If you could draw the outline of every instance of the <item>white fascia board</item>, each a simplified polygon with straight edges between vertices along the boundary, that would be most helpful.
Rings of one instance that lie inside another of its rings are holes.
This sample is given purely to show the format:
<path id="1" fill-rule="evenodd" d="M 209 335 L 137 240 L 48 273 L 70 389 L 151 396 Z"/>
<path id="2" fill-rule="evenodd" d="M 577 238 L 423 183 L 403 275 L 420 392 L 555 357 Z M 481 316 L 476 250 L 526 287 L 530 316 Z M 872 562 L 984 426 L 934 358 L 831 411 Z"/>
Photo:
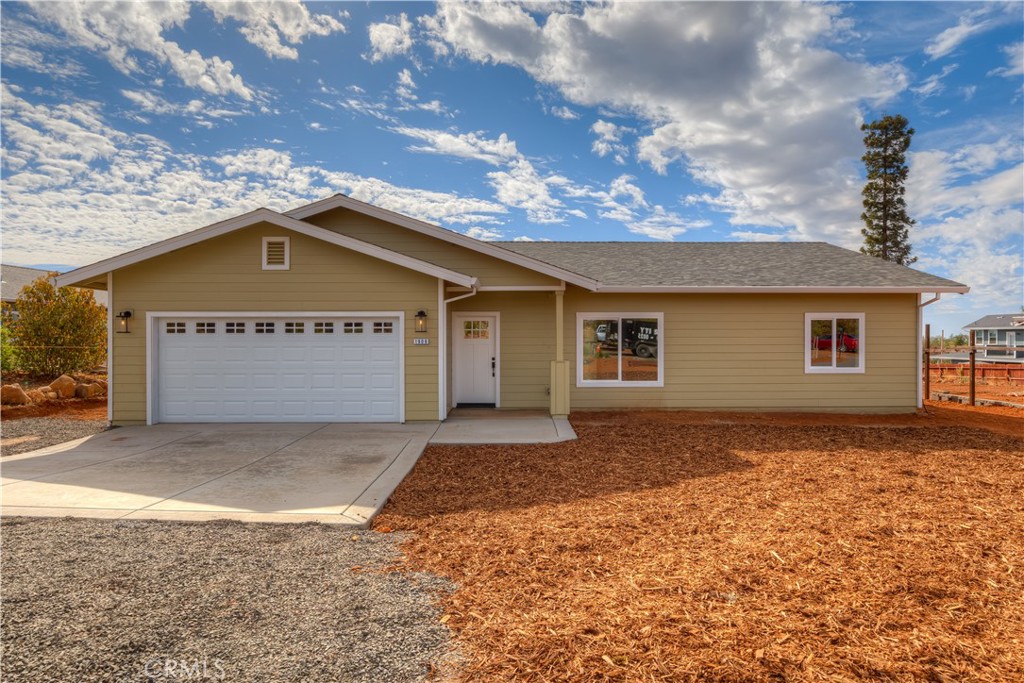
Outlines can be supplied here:
<path id="1" fill-rule="evenodd" d="M 300 207 L 284 213 L 285 216 L 301 220 L 337 208 L 345 208 L 375 218 L 511 263 L 573 284 L 594 291 L 599 286 L 597 281 L 543 262 L 429 223 L 359 201 L 343 195 L 336 195 L 329 198 Z"/>
<path id="2" fill-rule="evenodd" d="M 77 269 L 56 277 L 57 286 L 73 285 L 106 273 L 262 222 L 284 228 L 422 273 L 447 280 L 470 288 L 477 284 L 477 278 L 460 273 L 371 244 L 286 216 L 265 208 L 261 208 L 239 216 Z"/>
<path id="3" fill-rule="evenodd" d="M 967 294 L 970 290 L 968 286 L 955 287 L 951 286 L 945 287 L 926 286 L 916 287 L 833 287 L 781 286 L 766 287 L 748 286 L 727 287 L 669 286 L 635 287 L 615 286 L 598 286 L 596 293 L 681 293 L 704 294 L 728 293 L 763 294 L 908 294 L 935 293 L 954 293 Z"/>

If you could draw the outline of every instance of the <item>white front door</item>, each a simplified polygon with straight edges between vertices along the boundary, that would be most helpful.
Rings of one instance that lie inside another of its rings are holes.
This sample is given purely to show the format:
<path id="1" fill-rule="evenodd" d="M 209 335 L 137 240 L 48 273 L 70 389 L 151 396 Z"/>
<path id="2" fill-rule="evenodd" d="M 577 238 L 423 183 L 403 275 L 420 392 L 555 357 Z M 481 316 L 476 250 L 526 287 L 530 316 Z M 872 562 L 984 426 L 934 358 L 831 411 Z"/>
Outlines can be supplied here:
<path id="1" fill-rule="evenodd" d="M 453 315 L 453 347 L 454 405 L 477 404 L 497 405 L 499 380 L 498 335 L 498 314 L 458 313 Z"/>

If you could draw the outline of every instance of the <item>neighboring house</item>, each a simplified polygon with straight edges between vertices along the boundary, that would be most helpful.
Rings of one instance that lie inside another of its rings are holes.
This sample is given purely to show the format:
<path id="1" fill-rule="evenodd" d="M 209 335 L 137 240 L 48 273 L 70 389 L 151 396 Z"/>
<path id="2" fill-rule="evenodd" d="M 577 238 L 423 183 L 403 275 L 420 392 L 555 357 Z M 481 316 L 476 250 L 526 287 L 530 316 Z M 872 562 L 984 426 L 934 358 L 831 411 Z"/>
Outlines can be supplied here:
<path id="1" fill-rule="evenodd" d="M 488 405 L 566 413 L 573 409 L 703 409 L 912 412 L 920 403 L 921 307 L 944 293 L 968 292 L 962 284 L 822 243 L 487 243 L 338 194 L 283 214 L 261 209 L 63 274 L 57 283 L 106 290 L 111 298 L 111 415 L 114 423 L 217 421 L 415 421 L 444 419 L 454 405 Z"/>
<path id="2" fill-rule="evenodd" d="M 981 349 L 980 356 L 993 359 L 1024 358 L 1024 313 L 1009 314 L 1001 314 L 989 315 L 967 325 L 963 329 L 967 330 L 973 345 L 980 347 L 992 346 L 997 347 L 1020 347 L 1021 350 Z"/>
<path id="3" fill-rule="evenodd" d="M 22 289 L 41 277 L 49 276 L 50 271 L 39 269 L 4 264 L 0 266 L 0 299 L 4 308 L 13 307 Z M 94 291 L 93 294 L 100 305 L 106 306 L 107 296 L 106 291 Z"/>

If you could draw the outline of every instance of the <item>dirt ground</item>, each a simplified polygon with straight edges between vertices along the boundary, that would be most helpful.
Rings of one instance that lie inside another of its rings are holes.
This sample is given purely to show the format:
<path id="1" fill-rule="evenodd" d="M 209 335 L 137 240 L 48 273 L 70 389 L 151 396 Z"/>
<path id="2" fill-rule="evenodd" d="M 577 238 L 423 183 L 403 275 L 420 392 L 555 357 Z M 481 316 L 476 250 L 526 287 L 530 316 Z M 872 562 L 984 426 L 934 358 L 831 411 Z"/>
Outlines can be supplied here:
<path id="1" fill-rule="evenodd" d="M 452 677 L 467 681 L 692 681 L 732 683 L 790 681 L 1022 681 L 1024 671 L 1024 411 L 929 404 L 924 412 L 902 416 L 764 415 L 690 412 L 579 413 L 571 417 L 580 440 L 563 444 L 512 446 L 431 446 L 374 524 L 379 531 L 410 530 L 405 568 L 441 573 L 460 588 L 443 602 L 447 624 L 455 630 L 466 665 Z"/>
<path id="2" fill-rule="evenodd" d="M 1 406 L 0 411 L 0 420 L 6 421 L 30 418 L 53 417 L 82 420 L 107 420 L 107 397 L 100 397 L 91 399 L 71 399 L 63 401 L 49 401 L 41 403 L 21 406 Z"/>
<path id="3" fill-rule="evenodd" d="M 993 381 L 989 380 L 985 382 L 978 382 L 975 389 L 977 398 L 983 398 L 1009 402 L 1024 405 L 1024 383 L 1013 383 Z M 964 380 L 947 380 L 940 382 L 933 380 L 929 387 L 931 392 L 943 392 L 966 396 L 969 395 L 969 384 Z"/>

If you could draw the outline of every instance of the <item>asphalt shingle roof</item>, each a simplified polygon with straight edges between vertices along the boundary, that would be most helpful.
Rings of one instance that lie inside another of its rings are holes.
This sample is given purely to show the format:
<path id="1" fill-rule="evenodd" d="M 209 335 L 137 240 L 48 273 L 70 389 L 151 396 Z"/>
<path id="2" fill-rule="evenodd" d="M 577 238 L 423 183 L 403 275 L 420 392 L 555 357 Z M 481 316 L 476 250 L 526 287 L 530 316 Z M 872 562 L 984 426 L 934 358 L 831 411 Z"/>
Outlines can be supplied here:
<path id="1" fill-rule="evenodd" d="M 1024 313 L 1007 313 L 1005 314 L 995 314 L 986 316 L 965 326 L 964 329 L 969 329 L 980 328 L 987 329 L 1006 328 L 1021 327 L 1021 323 L 1014 324 L 1014 320 L 1024 321 Z"/>
<path id="2" fill-rule="evenodd" d="M 606 287 L 820 287 L 884 287 L 926 288 L 931 287 L 964 287 L 960 283 L 822 242 L 753 243 L 642 242 L 497 242 L 500 247 L 596 280 Z"/>

